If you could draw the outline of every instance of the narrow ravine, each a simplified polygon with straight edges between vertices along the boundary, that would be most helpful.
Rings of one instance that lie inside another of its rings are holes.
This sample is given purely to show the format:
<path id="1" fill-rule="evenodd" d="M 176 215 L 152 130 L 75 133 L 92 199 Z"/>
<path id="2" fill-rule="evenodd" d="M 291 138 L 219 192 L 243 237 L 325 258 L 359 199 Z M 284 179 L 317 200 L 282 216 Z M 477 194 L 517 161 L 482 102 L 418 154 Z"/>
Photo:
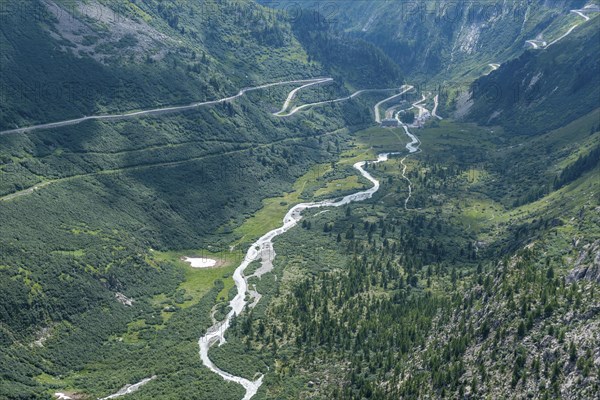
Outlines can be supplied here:
<path id="1" fill-rule="evenodd" d="M 219 346 L 226 343 L 225 334 L 231 323 L 232 319 L 240 314 L 248 304 L 246 297 L 247 293 L 257 295 L 254 289 L 249 291 L 248 278 L 243 273 L 252 262 L 260 260 L 262 269 L 269 270 L 276 255 L 273 249 L 273 240 L 297 225 L 302 218 L 302 213 L 306 210 L 315 208 L 332 207 L 339 207 L 354 202 L 363 201 L 372 197 L 380 188 L 380 182 L 376 179 L 364 168 L 368 165 L 374 165 L 388 160 L 390 155 L 399 153 L 380 153 L 376 160 L 356 162 L 353 166 L 361 175 L 374 185 L 369 189 L 345 196 L 339 200 L 330 199 L 317 202 L 301 203 L 291 208 L 284 217 L 282 226 L 267 232 L 250 246 L 242 262 L 236 269 L 233 275 L 234 282 L 237 289 L 237 294 L 229 303 L 231 309 L 224 320 L 217 322 L 207 330 L 206 334 L 199 339 L 199 355 L 204 365 L 227 381 L 240 384 L 246 392 L 242 400 L 249 400 L 256 394 L 263 382 L 263 374 L 253 381 L 227 372 L 215 365 L 209 356 L 209 348 L 218 342 Z M 420 140 L 409 131 L 407 126 L 400 122 L 405 132 L 412 140 L 406 146 L 410 154 L 419 152 Z M 404 163 L 405 157 L 401 161 L 403 167 L 403 177 L 409 182 L 409 194 L 405 200 L 405 210 L 412 194 L 411 182 L 406 176 L 406 167 Z M 365 91 L 359 91 L 346 98 L 311 104 L 311 106 L 345 100 Z M 286 116 L 308 107 L 301 106 L 295 108 L 288 114 L 277 113 L 280 116 Z M 379 105 L 400 95 L 395 95 L 377 104 Z M 260 298 L 255 298 L 252 305 L 256 305 Z M 407 85 L 403 88 L 409 91 L 411 87 Z M 378 114 L 378 106 L 375 115 L 377 120 Z M 287 107 L 282 108 L 283 112 Z M 399 121 L 398 113 L 396 117 Z"/>

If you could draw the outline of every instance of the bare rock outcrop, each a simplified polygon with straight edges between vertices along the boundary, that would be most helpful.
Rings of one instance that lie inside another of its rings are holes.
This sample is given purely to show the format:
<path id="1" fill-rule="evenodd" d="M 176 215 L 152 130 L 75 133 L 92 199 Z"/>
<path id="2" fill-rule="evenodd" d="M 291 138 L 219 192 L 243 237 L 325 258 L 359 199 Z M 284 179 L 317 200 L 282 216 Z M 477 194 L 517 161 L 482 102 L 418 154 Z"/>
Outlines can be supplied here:
<path id="1" fill-rule="evenodd" d="M 595 241 L 595 242 L 584 245 L 577 258 L 574 267 L 567 277 L 567 282 L 572 283 L 570 282 L 585 280 L 600 283 L 600 240 Z"/>

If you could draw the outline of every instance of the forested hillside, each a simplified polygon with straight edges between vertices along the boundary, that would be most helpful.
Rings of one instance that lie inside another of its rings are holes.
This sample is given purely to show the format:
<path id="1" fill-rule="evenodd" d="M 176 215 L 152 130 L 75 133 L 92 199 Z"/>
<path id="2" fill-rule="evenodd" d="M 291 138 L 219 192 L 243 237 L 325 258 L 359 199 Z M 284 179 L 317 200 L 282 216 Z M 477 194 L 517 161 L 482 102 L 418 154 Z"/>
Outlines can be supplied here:
<path id="1" fill-rule="evenodd" d="M 596 124 L 598 110 L 566 127 L 526 141 L 522 146 L 507 148 L 501 143 L 512 136 L 498 128 L 494 132 L 471 125 L 446 123 L 420 131 L 424 152 L 409 163 L 413 194 L 407 211 L 402 205 L 407 192 L 399 159 L 373 170 L 385 182 L 383 191 L 368 204 L 359 204 L 324 214 L 312 213 L 303 226 L 276 243 L 280 257 L 275 270 L 276 279 L 253 281 L 269 301 L 267 306 L 259 306 L 241 316 L 227 339 L 231 346 L 215 349 L 215 359 L 234 373 L 249 377 L 258 371 L 269 371 L 261 399 L 312 397 L 321 398 L 501 398 L 509 396 L 543 398 L 592 398 L 598 394 L 598 287 L 600 227 L 599 166 L 580 170 L 578 177 L 556 191 L 551 180 L 589 162 L 600 137 Z M 531 180 L 545 183 L 549 188 L 539 200 L 516 206 L 505 199 L 529 189 Z M 580 148 L 593 149 L 575 160 L 572 156 Z M 366 145 L 381 140 L 362 137 Z M 247 355 L 233 363 L 235 352 Z M 378 136 L 393 136 L 393 132 L 378 132 Z M 449 157 L 438 149 L 445 149 L 455 156 Z"/>
<path id="2" fill-rule="evenodd" d="M 318 73 L 318 67 L 314 71 L 297 68 L 300 64 L 277 59 L 278 69 L 273 68 L 275 52 L 266 52 L 264 46 L 271 35 L 280 38 L 272 44 L 290 54 L 302 54 L 284 23 L 264 13 L 254 3 L 245 1 L 209 7 L 210 3 L 119 2 L 83 2 L 27 0 L 19 3 L 11 2 L 6 4 L 1 34 L 3 89 L 5 101 L 0 122 L 3 129 L 35 123 L 47 122 L 93 114 L 204 100 L 235 91 L 258 78 L 268 80 L 277 77 Z M 231 48 L 240 64 L 236 65 L 223 55 L 226 47 Z M 227 32 L 237 31 L 235 43 Z M 255 61 L 257 57 L 268 57 L 262 64 Z M 236 17 L 237 13 L 243 14 L 246 18 Z"/>
<path id="3" fill-rule="evenodd" d="M 557 128 L 586 114 L 598 106 L 597 101 L 600 97 L 600 62 L 597 56 L 600 52 L 600 18 L 596 16 L 559 42 L 544 50 L 529 50 L 519 57 L 504 64 L 497 70 L 475 81 L 471 89 L 471 101 L 473 105 L 468 112 L 468 118 L 481 124 L 492 125 L 500 124 L 508 130 L 517 134 L 526 135 L 536 134 Z"/>
<path id="4" fill-rule="evenodd" d="M 303 2 L 255 0 L 0 0 L 0 399 L 154 399 L 217 400 L 479 398 L 588 399 L 600 396 L 600 62 L 597 1 L 351 1 Z"/>
<path id="5" fill-rule="evenodd" d="M 116 364 L 119 352 L 137 349 L 142 339 L 131 339 L 131 348 L 111 347 L 115 337 L 144 319 L 152 326 L 166 327 L 171 315 L 161 310 L 185 308 L 188 316 L 176 317 L 168 329 L 184 329 L 191 337 L 200 335 L 218 295 L 226 298 L 232 283 L 227 273 L 200 279 L 185 265 L 175 265 L 152 252 L 226 248 L 234 240 L 250 240 L 234 230 L 262 206 L 262 199 L 284 192 L 314 164 L 331 162 L 345 145 L 335 133 L 343 134 L 370 121 L 369 110 L 358 101 L 331 107 L 303 122 L 272 117 L 294 85 L 285 85 L 247 94 L 236 101 L 175 114 L 112 121 L 88 121 L 69 126 L 0 135 L 0 342 L 0 397 L 19 398 L 47 397 L 49 387 L 63 387 L 58 377 L 64 375 L 68 386 L 101 396 L 156 370 L 141 362 L 132 370 L 135 360 L 153 358 L 171 375 L 180 363 L 198 364 L 193 341 L 174 351 L 168 337 L 150 337 L 149 354 L 138 353 L 114 372 L 104 368 L 94 383 L 80 379 L 104 358 Z M 345 84 L 364 85 L 371 83 L 343 60 L 327 58 L 309 38 L 295 39 L 303 30 L 293 31 L 286 15 L 266 10 L 252 2 L 82 2 L 30 0 L 21 5 L 7 4 L 7 12 L 2 14 L 2 130 L 84 116 L 217 99 L 237 93 L 242 87 L 328 74 L 335 69 L 336 84 L 316 97 L 348 92 Z M 399 68 L 392 66 L 384 75 L 392 87 L 402 84 Z M 167 388 L 179 387 L 182 398 L 191 388 L 166 380 Z M 361 64 L 373 71 L 378 68 L 369 58 Z M 199 375 L 217 382 L 207 370 Z M 356 56 L 376 51 L 367 47 Z M 184 320 L 198 325 L 181 327 Z M 171 362 L 159 355 L 169 352 Z M 210 390 L 203 397 L 215 399 Z"/>
<path id="6" fill-rule="evenodd" d="M 357 74 L 348 60 L 329 59 L 322 42 L 327 33 L 318 37 L 321 42 L 313 42 L 305 32 L 310 26 L 300 26 L 295 31 L 304 39 L 301 45 L 291 28 L 288 15 L 263 8 L 248 0 L 237 1 L 167 2 L 158 1 L 140 2 L 109 1 L 84 3 L 67 0 L 27 0 L 19 4 L 10 2 L 6 4 L 0 38 L 2 53 L 3 105 L 0 116 L 0 130 L 88 115 L 205 101 L 234 94 L 241 88 L 254 84 L 322 75 L 334 68 L 338 77 L 352 76 L 352 84 L 370 84 L 373 69 L 367 74 Z M 402 80 L 398 68 L 379 55 L 377 61 L 388 65 L 388 70 L 379 72 L 385 83 L 399 84 Z M 376 50 L 366 47 L 353 54 L 360 59 Z M 361 67 L 376 65 L 370 55 Z M 311 62 L 309 58 L 322 62 Z"/>

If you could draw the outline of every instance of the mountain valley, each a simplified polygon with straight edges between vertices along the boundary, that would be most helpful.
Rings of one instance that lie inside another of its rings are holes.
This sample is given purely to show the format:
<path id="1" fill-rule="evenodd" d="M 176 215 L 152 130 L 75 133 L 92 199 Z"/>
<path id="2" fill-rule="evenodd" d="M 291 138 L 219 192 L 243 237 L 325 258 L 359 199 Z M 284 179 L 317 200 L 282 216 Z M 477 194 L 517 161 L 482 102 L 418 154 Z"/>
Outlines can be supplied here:
<path id="1" fill-rule="evenodd" d="M 147 0 L 4 0 L 0 12 L 0 399 L 231 399 L 596 398 L 600 392 L 600 7 L 597 1 L 389 1 Z"/>

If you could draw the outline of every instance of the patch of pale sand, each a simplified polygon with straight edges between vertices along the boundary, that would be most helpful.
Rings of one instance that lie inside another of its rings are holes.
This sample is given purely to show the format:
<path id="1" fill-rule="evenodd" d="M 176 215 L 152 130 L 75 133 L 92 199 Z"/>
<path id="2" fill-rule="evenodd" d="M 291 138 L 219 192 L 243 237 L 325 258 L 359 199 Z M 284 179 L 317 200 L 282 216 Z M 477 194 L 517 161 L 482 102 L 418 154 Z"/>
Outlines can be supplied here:
<path id="1" fill-rule="evenodd" d="M 186 262 L 190 263 L 191 267 L 194 268 L 208 268 L 212 267 L 217 266 L 217 260 L 212 259 L 203 257 L 196 258 L 188 257 L 183 257 L 182 260 Z"/>

